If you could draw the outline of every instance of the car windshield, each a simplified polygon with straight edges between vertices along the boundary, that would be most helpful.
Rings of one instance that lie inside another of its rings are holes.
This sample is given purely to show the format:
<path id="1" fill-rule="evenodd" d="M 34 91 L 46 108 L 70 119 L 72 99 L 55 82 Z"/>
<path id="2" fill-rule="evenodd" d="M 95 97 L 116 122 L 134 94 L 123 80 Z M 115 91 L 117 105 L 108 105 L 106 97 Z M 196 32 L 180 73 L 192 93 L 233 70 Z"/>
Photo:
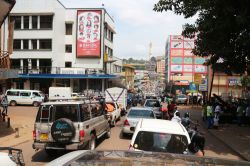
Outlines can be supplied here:
<path id="1" fill-rule="evenodd" d="M 136 149 L 145 151 L 164 152 L 175 153 L 179 154 L 183 154 L 186 150 L 188 145 L 188 141 L 186 137 L 187 136 L 181 135 L 171 134 L 165 133 L 161 133 L 145 131 L 141 131 L 138 133 L 133 146 Z"/>
<path id="2" fill-rule="evenodd" d="M 186 96 L 184 95 L 179 95 L 178 98 L 186 98 Z"/>
<path id="3" fill-rule="evenodd" d="M 145 106 L 148 107 L 160 107 L 160 104 L 158 100 L 147 100 Z"/>
<path id="4" fill-rule="evenodd" d="M 152 111 L 146 110 L 139 110 L 134 109 L 130 110 L 130 111 L 128 115 L 128 117 L 133 118 L 154 118 L 154 115 Z"/>

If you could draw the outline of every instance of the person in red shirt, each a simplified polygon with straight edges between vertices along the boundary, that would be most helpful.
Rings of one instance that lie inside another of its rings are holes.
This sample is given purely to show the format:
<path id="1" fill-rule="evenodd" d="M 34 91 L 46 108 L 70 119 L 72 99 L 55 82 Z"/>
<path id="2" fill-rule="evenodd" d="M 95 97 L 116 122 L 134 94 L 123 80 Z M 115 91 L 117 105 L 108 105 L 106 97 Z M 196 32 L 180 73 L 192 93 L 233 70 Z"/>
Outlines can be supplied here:
<path id="1" fill-rule="evenodd" d="M 177 107 L 174 101 L 173 100 L 169 106 L 168 104 L 168 111 L 170 119 L 172 119 L 172 118 L 174 115 L 175 110 Z"/>

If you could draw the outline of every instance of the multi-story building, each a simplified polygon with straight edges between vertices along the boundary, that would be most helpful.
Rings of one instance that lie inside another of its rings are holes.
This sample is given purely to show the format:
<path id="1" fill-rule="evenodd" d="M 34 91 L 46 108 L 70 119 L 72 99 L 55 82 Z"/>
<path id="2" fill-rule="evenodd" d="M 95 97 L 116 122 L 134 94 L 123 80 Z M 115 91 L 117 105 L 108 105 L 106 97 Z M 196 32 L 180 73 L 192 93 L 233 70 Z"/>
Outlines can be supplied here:
<path id="1" fill-rule="evenodd" d="M 108 79 L 118 77 L 107 67 L 115 61 L 108 62 L 105 66 L 104 59 L 104 53 L 108 54 L 109 59 L 113 59 L 113 45 L 115 28 L 113 19 L 104 8 L 84 8 L 84 6 L 79 6 L 79 8 L 70 8 L 66 6 L 58 0 L 23 0 L 17 2 L 10 15 L 10 20 L 15 20 L 14 31 L 14 36 L 13 53 L 11 56 L 11 67 L 19 70 L 19 79 L 13 79 L 13 88 L 28 89 L 39 89 L 47 92 L 49 86 L 71 86 L 73 90 L 78 92 L 87 89 L 94 89 L 103 91 L 108 84 Z M 120 65 L 120 72 L 122 70 Z"/>
<path id="2" fill-rule="evenodd" d="M 158 56 L 157 58 L 156 56 L 157 64 L 157 71 L 158 77 L 160 80 L 164 80 L 165 78 L 165 60 L 164 56 Z"/>
<path id="3" fill-rule="evenodd" d="M 167 41 L 166 46 L 166 66 L 165 71 L 166 75 L 166 79 L 169 83 L 170 80 L 179 85 L 188 85 L 190 81 L 191 82 L 194 82 L 194 75 L 197 74 L 201 74 L 204 78 L 207 74 L 207 67 L 203 65 L 205 61 L 205 58 L 196 56 L 193 55 L 192 50 L 194 47 L 194 39 L 192 39 L 186 38 L 180 35 L 170 35 Z"/>
<path id="4" fill-rule="evenodd" d="M 133 89 L 134 87 L 134 82 L 135 72 L 135 68 L 132 66 L 128 64 L 124 64 L 123 67 L 123 74 L 122 74 L 125 80 L 124 84 L 125 84 L 128 89 Z"/>

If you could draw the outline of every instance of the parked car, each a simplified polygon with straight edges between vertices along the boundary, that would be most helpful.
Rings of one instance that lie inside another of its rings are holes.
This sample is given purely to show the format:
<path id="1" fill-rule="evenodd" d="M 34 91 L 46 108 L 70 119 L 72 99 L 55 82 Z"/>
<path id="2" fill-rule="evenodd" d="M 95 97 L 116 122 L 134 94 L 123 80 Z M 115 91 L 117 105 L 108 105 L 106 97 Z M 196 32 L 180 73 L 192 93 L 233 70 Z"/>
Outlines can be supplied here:
<path id="1" fill-rule="evenodd" d="M 138 123 L 137 125 L 129 147 L 129 150 L 141 151 L 162 152 L 175 153 L 179 154 L 183 154 L 187 153 L 188 145 L 191 143 L 190 138 L 188 133 L 184 127 L 179 123 L 171 121 L 166 120 L 152 119 L 141 119 Z"/>
<path id="2" fill-rule="evenodd" d="M 9 147 L 0 147 L 0 161 L 1 165 L 6 166 L 24 166 L 25 164 L 23 156 L 22 151 L 21 149 L 17 149 Z"/>
<path id="3" fill-rule="evenodd" d="M 44 101 L 45 95 L 44 96 L 43 92 L 36 90 L 30 90 L 14 89 L 10 89 L 6 91 L 6 95 L 9 103 L 9 105 L 14 106 L 19 105 L 17 104 L 24 105 L 32 105 L 37 107 L 38 106 Z"/>
<path id="4" fill-rule="evenodd" d="M 157 99 L 146 99 L 145 104 L 144 102 L 144 107 L 147 107 L 153 109 L 154 112 L 157 118 L 162 118 L 161 104 L 160 103 Z"/>
<path id="5" fill-rule="evenodd" d="M 111 102 L 106 102 L 106 106 L 107 118 L 110 125 L 111 126 L 115 126 L 117 121 L 120 120 L 121 114 L 121 110 L 116 102 L 113 102 L 109 101 Z M 109 108 L 110 107 L 112 108 Z M 109 110 L 110 109 L 112 110 Z"/>
<path id="6" fill-rule="evenodd" d="M 177 96 L 175 101 L 177 105 L 178 104 L 187 104 L 188 100 L 188 99 L 187 95 L 182 94 Z"/>
<path id="7" fill-rule="evenodd" d="M 104 107 L 104 101 L 92 101 L 86 100 L 84 101 L 67 100 L 63 101 L 50 101 L 41 105 L 37 114 L 34 127 L 33 136 L 34 141 L 33 145 L 33 149 L 44 149 L 49 155 L 53 155 L 56 150 L 69 150 L 86 149 L 94 150 L 96 146 L 96 139 L 97 139 L 103 136 L 110 137 L 111 132 L 109 124 L 105 114 L 106 114 Z"/>
<path id="8" fill-rule="evenodd" d="M 133 134 L 136 126 L 138 122 L 141 118 L 155 119 L 156 117 L 152 109 L 150 108 L 136 107 L 132 107 L 127 114 L 127 117 L 126 115 L 122 130 L 122 134 L 124 135 L 129 134 Z"/>

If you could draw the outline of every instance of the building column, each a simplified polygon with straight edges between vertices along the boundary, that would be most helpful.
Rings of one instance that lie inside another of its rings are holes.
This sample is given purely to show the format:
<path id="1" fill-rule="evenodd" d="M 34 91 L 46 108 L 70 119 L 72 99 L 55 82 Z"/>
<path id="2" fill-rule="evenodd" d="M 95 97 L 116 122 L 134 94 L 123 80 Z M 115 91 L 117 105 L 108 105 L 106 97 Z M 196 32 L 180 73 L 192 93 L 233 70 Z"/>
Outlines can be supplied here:
<path id="1" fill-rule="evenodd" d="M 105 89 L 105 79 L 102 79 L 102 93 L 104 93 Z"/>
<path id="2" fill-rule="evenodd" d="M 22 70 L 23 68 L 23 59 L 20 59 L 20 66 Z"/>
<path id="3" fill-rule="evenodd" d="M 86 82 L 86 90 L 90 89 L 89 88 L 89 79 L 87 77 Z"/>
<path id="4" fill-rule="evenodd" d="M 39 64 L 40 66 L 39 62 L 40 62 L 38 58 L 37 60 L 37 68 L 39 71 Z"/>
<path id="5" fill-rule="evenodd" d="M 37 28 L 40 29 L 40 16 L 38 16 L 37 19 Z"/>
<path id="6" fill-rule="evenodd" d="M 32 16 L 29 16 L 29 29 L 32 29 Z"/>
<path id="7" fill-rule="evenodd" d="M 22 15 L 21 17 L 21 29 L 25 28 L 24 27 L 24 19 Z"/>
<path id="8" fill-rule="evenodd" d="M 70 79 L 70 86 L 73 91 L 74 88 L 74 80 L 72 79 Z"/>

